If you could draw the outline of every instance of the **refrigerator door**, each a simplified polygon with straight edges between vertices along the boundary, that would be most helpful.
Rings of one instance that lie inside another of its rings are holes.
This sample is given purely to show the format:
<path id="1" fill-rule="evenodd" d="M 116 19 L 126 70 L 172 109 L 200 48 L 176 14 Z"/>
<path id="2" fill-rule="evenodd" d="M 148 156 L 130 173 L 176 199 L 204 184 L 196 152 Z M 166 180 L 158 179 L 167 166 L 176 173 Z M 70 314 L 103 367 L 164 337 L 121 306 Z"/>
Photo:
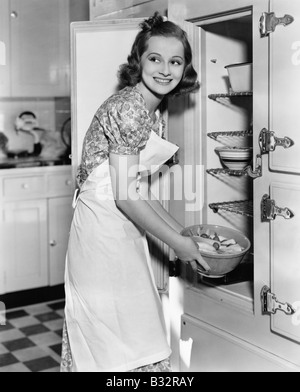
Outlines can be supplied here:
<path id="1" fill-rule="evenodd" d="M 76 170 L 80 162 L 82 150 L 83 140 L 95 113 L 102 103 L 118 90 L 118 84 L 117 73 L 120 65 L 126 62 L 128 56 L 142 20 L 138 19 L 129 20 L 92 22 L 80 22 L 72 24 L 71 30 L 72 60 L 72 130 L 73 134 L 72 157 L 74 170 Z"/>
<path id="2" fill-rule="evenodd" d="M 270 33 L 270 57 L 271 65 L 270 69 L 271 105 L 270 110 L 271 118 L 270 131 L 274 131 L 276 136 L 280 139 L 289 138 L 295 143 L 291 147 L 287 148 L 278 146 L 275 151 L 270 153 L 269 164 L 271 171 L 275 171 L 296 174 L 300 174 L 300 159 L 299 161 L 300 147 L 299 118 L 299 106 L 300 92 L 299 88 L 300 78 L 300 45 L 299 30 L 300 26 L 299 17 L 299 3 L 296 1 L 281 1 L 273 0 L 271 3 L 273 11 L 277 17 L 282 17 L 286 14 L 292 16 L 294 20 L 291 24 L 284 26 L 278 25 L 274 33 Z"/>
<path id="3" fill-rule="evenodd" d="M 145 19 L 129 19 L 127 20 L 111 20 L 92 22 L 83 22 L 73 23 L 71 28 L 72 58 L 72 152 L 73 177 L 75 177 L 81 159 L 83 140 L 95 113 L 102 103 L 118 90 L 118 80 L 117 75 L 120 65 L 126 62 L 136 35 L 140 29 L 139 25 Z M 168 249 L 162 242 L 150 237 L 149 242 L 154 272 L 158 289 L 166 292 L 168 285 L 168 264 L 164 257 L 168 258 Z M 152 185 L 154 193 L 158 193 L 168 185 L 167 180 L 153 178 Z"/>
<path id="4" fill-rule="evenodd" d="M 298 127 L 299 121 L 299 105 L 300 93 L 299 89 L 300 77 L 300 43 L 298 35 L 300 24 L 299 20 L 300 14 L 299 2 L 292 0 L 281 1 L 277 0 L 271 0 L 271 11 L 278 18 L 287 19 L 287 15 L 291 16 L 292 23 L 286 26 L 278 25 L 274 32 L 270 34 L 270 131 L 274 131 L 278 139 L 290 138 L 294 144 L 287 148 L 276 146 L 275 152 L 269 152 L 269 169 L 265 174 L 266 181 L 270 181 L 270 193 L 271 199 L 276 201 L 276 205 L 289 208 L 293 214 L 292 219 L 285 219 L 279 216 L 270 223 L 271 273 L 270 278 L 271 290 L 280 302 L 291 304 L 295 313 L 290 316 L 281 311 L 271 314 L 271 330 L 276 333 L 296 342 L 300 343 L 300 332 L 299 328 L 300 290 L 299 282 L 300 276 L 298 242 L 299 244 L 300 211 L 299 207 L 300 185 L 299 177 L 300 169 L 299 155 L 300 151 L 300 139 Z"/>

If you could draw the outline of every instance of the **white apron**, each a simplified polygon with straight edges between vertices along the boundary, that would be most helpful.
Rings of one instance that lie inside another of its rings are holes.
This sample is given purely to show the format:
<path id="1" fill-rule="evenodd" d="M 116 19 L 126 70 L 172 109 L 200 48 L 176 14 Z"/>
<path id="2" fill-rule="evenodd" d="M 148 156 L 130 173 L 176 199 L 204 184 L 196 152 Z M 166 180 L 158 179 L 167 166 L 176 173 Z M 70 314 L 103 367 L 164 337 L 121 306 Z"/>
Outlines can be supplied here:
<path id="1" fill-rule="evenodd" d="M 167 340 L 161 301 L 155 284 L 145 232 L 141 230 L 126 217 L 116 206 L 113 196 L 108 159 L 93 171 L 84 184 L 78 198 L 70 234 L 65 277 L 66 303 L 65 315 L 73 361 L 72 372 L 121 372 L 131 370 L 167 359 L 171 353 Z M 140 159 L 142 167 L 152 173 L 174 155 L 178 147 L 162 139 L 153 132 L 145 148 L 141 153 Z"/>

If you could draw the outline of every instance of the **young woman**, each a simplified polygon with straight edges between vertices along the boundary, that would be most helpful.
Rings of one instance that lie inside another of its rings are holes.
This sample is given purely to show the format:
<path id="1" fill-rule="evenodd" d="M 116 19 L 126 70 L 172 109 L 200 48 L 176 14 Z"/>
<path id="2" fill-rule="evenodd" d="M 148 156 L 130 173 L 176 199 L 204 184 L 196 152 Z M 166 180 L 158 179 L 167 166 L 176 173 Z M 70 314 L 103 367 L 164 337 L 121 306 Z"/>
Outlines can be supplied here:
<path id="1" fill-rule="evenodd" d="M 182 228 L 144 188 L 139 178 L 153 169 L 153 162 L 158 168 L 173 155 L 178 148 L 163 139 L 163 120 L 157 109 L 164 98 L 171 95 L 185 94 L 198 89 L 197 74 L 192 65 L 192 53 L 186 34 L 180 27 L 165 20 L 157 13 L 143 23 L 134 43 L 127 64 L 121 66 L 119 76 L 125 88 L 111 97 L 99 108 L 85 137 L 82 160 L 78 175 L 80 190 L 70 235 L 66 269 L 66 319 L 63 342 L 62 371 L 83 372 L 170 371 L 169 357 L 171 353 L 166 336 L 166 331 L 160 298 L 155 285 L 145 233 L 149 232 L 171 247 L 182 261 L 197 261 L 204 269 L 209 270 L 192 239 L 180 235 Z"/>

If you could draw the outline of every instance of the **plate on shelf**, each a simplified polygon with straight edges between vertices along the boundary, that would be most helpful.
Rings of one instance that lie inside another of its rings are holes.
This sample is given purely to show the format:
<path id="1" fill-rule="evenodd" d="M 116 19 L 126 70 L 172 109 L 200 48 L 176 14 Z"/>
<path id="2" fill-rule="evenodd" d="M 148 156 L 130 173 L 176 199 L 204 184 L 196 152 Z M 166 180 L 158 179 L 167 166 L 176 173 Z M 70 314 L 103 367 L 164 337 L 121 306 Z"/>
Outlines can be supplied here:
<path id="1" fill-rule="evenodd" d="M 216 279 L 220 279 L 224 277 L 227 274 L 217 275 L 212 275 L 211 273 L 211 275 L 204 272 L 198 269 L 197 273 L 202 276 L 206 278 Z"/>
<path id="2" fill-rule="evenodd" d="M 237 148 L 223 147 L 219 147 L 214 150 L 218 154 L 222 164 L 226 167 L 231 170 L 243 170 L 252 163 L 253 155 L 253 148 Z"/>

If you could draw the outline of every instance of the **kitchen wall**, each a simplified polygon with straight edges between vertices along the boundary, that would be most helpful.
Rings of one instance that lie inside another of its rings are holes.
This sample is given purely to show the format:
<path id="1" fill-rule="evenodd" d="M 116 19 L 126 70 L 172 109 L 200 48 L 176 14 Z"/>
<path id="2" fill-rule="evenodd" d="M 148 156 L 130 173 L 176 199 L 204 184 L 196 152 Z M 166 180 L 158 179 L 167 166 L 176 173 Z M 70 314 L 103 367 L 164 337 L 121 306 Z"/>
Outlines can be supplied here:
<path id="1" fill-rule="evenodd" d="M 99 19 L 115 19 L 132 18 L 136 18 L 152 16 L 155 11 L 159 11 L 163 15 L 167 16 L 168 0 L 90 0 L 90 20 Z"/>
<path id="2" fill-rule="evenodd" d="M 0 98 L 0 132 L 2 132 L 9 138 L 9 150 L 15 150 L 20 149 L 28 150 L 32 149 L 33 143 L 33 138 L 25 133 L 16 134 L 14 125 L 16 117 L 25 111 L 32 111 L 38 118 L 39 126 L 49 132 L 49 139 L 53 139 L 56 132 L 60 133 L 63 124 L 71 116 L 70 101 L 70 97 L 60 98 L 56 98 L 48 94 L 49 98 L 41 98 L 37 97 L 29 98 Z M 89 21 L 89 0 L 68 0 L 69 6 L 69 16 L 65 23 L 80 21 Z M 65 49 L 62 45 L 62 50 L 68 50 L 69 54 L 69 48 Z M 32 7 L 35 2 L 32 1 L 30 3 Z"/>
<path id="3" fill-rule="evenodd" d="M 70 103 L 70 98 L 66 97 L 67 98 L 58 98 L 36 99 L 32 98 L 18 99 L 0 99 L 0 132 L 3 132 L 9 138 L 9 149 L 12 150 L 21 149 L 28 150 L 32 149 L 33 141 L 32 137 L 22 133 L 17 134 L 14 125 L 16 117 L 25 111 L 30 111 L 36 114 L 39 124 L 39 126 L 49 132 L 60 132 L 62 126 L 65 120 L 71 116 Z"/>

